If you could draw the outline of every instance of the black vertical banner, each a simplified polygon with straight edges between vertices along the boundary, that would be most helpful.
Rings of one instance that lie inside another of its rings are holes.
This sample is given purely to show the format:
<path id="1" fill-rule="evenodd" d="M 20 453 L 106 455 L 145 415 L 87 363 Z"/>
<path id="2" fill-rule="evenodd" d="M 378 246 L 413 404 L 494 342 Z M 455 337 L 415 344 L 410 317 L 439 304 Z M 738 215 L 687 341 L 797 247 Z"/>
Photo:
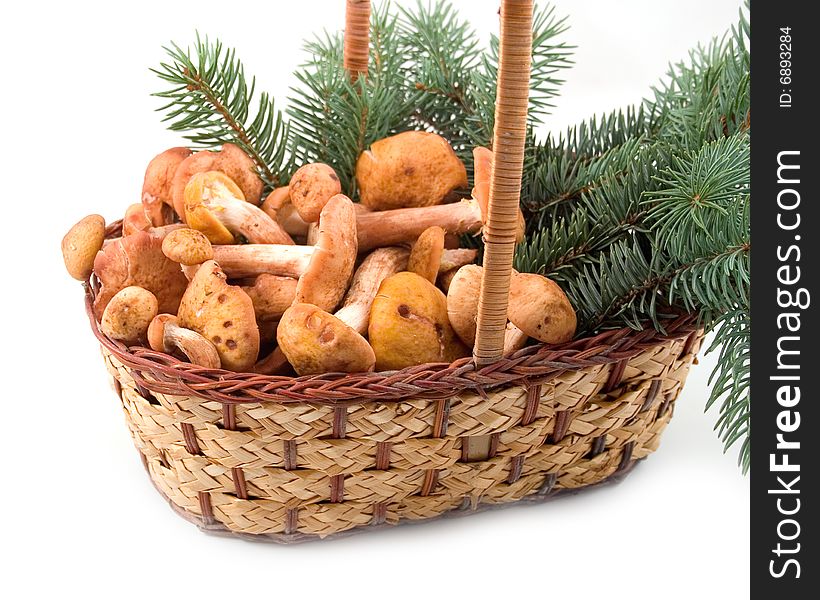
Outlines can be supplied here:
<path id="1" fill-rule="evenodd" d="M 820 348 L 815 304 L 820 303 L 818 284 L 820 256 L 820 218 L 817 213 L 818 143 L 818 100 L 813 94 L 818 82 L 816 60 L 820 53 L 820 35 L 809 13 L 815 3 L 791 1 L 754 3 L 752 14 L 752 104 L 754 117 L 751 174 L 752 190 L 752 381 L 753 405 L 751 558 L 752 598 L 819 598 L 818 575 L 820 568 L 820 537 L 812 526 L 820 516 L 816 490 L 820 481 L 820 427 L 815 390 L 820 386 Z"/>

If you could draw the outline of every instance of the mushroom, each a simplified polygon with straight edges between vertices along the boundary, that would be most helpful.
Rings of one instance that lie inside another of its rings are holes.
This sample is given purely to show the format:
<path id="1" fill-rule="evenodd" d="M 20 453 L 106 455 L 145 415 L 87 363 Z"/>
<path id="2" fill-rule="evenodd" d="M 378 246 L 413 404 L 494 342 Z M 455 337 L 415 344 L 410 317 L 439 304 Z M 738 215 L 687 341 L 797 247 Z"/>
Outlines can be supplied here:
<path id="1" fill-rule="evenodd" d="M 221 362 L 216 347 L 204 337 L 192 330 L 179 326 L 177 317 L 170 314 L 159 314 L 152 320 L 148 329 L 148 339 L 150 347 L 157 352 L 163 352 L 174 355 L 180 352 L 187 358 L 190 363 L 210 369 L 221 369 Z"/>
<path id="2" fill-rule="evenodd" d="M 476 249 L 470 248 L 455 248 L 453 249 L 445 248 L 442 254 L 441 261 L 438 271 L 442 273 L 453 270 L 457 270 L 463 266 L 474 262 L 478 253 Z"/>
<path id="3" fill-rule="evenodd" d="M 192 279 L 180 303 L 178 314 L 179 325 L 202 335 L 215 346 L 223 367 L 235 371 L 244 371 L 250 369 L 257 359 L 260 343 L 260 339 L 252 301 L 240 287 L 229 285 L 226 276 L 215 261 L 210 260 L 203 263 Z"/>
<path id="4" fill-rule="evenodd" d="M 192 154 L 190 149 L 182 147 L 175 147 L 167 150 L 154 157 L 149 163 L 146 169 L 142 191 L 142 202 L 145 214 L 153 227 L 160 226 L 171 223 L 173 210 L 172 187 L 173 178 L 180 164 Z"/>
<path id="5" fill-rule="evenodd" d="M 356 271 L 342 307 L 333 315 L 312 304 L 297 304 L 285 311 L 287 316 L 283 316 L 277 332 L 278 350 L 300 375 L 328 372 L 355 372 L 372 370 L 375 360 L 372 349 L 362 336 L 367 332 L 372 304 L 380 285 L 385 278 L 400 271 L 407 264 L 408 252 L 405 248 L 379 248 L 367 256 Z M 264 365 L 257 365 L 257 369 L 282 367 L 275 351 Z"/>
<path id="6" fill-rule="evenodd" d="M 234 235 L 241 235 L 252 243 L 273 244 L 293 244 L 293 241 L 280 225 L 256 206 L 246 201 L 240 188 L 224 173 L 217 171 L 208 171 L 193 175 L 184 189 L 184 203 L 185 219 L 189 226 L 203 232 L 213 244 L 234 244 Z"/>
<path id="7" fill-rule="evenodd" d="M 141 203 L 136 203 L 129 206 L 122 221 L 122 235 L 126 236 L 138 231 L 148 231 L 153 225 L 146 214 L 144 205 Z"/>
<path id="8" fill-rule="evenodd" d="M 372 304 L 382 282 L 388 277 L 403 270 L 408 260 L 408 252 L 405 248 L 393 247 L 376 249 L 366 257 L 354 274 L 350 287 L 344 299 L 342 307 L 334 314 L 337 318 L 362 335 L 367 331 Z"/>
<path id="9" fill-rule="evenodd" d="M 355 211 L 352 203 L 346 196 L 338 194 L 326 205 L 320 217 L 317 243 L 313 246 L 258 244 L 213 246 L 213 257 L 231 278 L 247 278 L 266 273 L 299 279 L 293 301 L 315 304 L 325 310 L 333 311 L 343 297 L 354 268 L 357 252 L 355 233 Z M 185 251 L 194 254 L 180 253 L 176 258 L 190 262 L 199 250 L 193 246 Z M 205 240 L 198 239 L 198 243 L 205 244 Z"/>
<path id="10" fill-rule="evenodd" d="M 223 173 L 234 182 L 242 191 L 242 197 L 253 205 L 257 205 L 261 199 L 264 188 L 264 184 L 257 174 L 256 167 L 250 157 L 238 147 L 232 144 L 226 143 L 219 152 L 201 151 L 191 155 L 181 162 L 175 172 L 171 187 L 171 195 L 174 208 L 181 219 L 185 220 L 184 209 L 184 191 L 191 177 L 197 173 L 211 171 L 218 171 Z"/>
<path id="11" fill-rule="evenodd" d="M 567 296 L 555 282 L 541 275 L 529 273 L 514 273 L 511 281 L 508 313 L 510 321 L 531 337 L 548 344 L 560 344 L 571 340 L 574 336 L 577 324 L 577 317 Z"/>
<path id="12" fill-rule="evenodd" d="M 314 305 L 306 303 L 296 303 L 285 311 L 278 329 L 277 336 L 279 348 L 299 375 L 319 374 L 330 372 L 358 372 L 371 371 L 375 363 L 374 351 L 362 336 L 338 318 Z"/>
<path id="13" fill-rule="evenodd" d="M 291 202 L 289 186 L 277 187 L 269 194 L 260 207 L 266 214 L 277 222 L 290 236 L 304 238 L 307 236 L 309 224 L 302 219 Z"/>
<path id="14" fill-rule="evenodd" d="M 103 312 L 100 324 L 101 331 L 109 337 L 113 339 L 131 343 L 135 343 L 145 338 L 150 324 L 158 312 L 158 301 L 154 294 L 140 286 L 128 286 L 115 294 Z"/>
<path id="15" fill-rule="evenodd" d="M 407 270 L 423 277 L 434 284 L 440 268 L 444 245 L 445 232 L 440 226 L 432 226 L 424 231 L 415 242 L 409 255 Z"/>
<path id="16" fill-rule="evenodd" d="M 169 313 L 176 312 L 188 282 L 177 264 L 166 257 L 162 251 L 163 237 L 155 232 L 138 231 L 130 235 L 114 240 L 97 253 L 94 261 L 93 270 L 102 286 L 95 298 L 94 307 L 95 314 L 100 317 L 108 303 L 118 291 L 126 287 L 134 285 L 139 286 L 153 293 L 158 300 L 158 312 Z"/>
<path id="17" fill-rule="evenodd" d="M 436 205 L 441 204 L 450 193 L 459 188 L 466 188 L 468 184 L 466 169 L 445 138 L 433 133 L 420 131 L 407 131 L 374 142 L 369 149 L 359 156 L 356 166 L 356 177 L 362 203 L 374 210 L 379 210 Z"/>
<path id="18" fill-rule="evenodd" d="M 477 265 L 466 265 L 457 270 L 450 283 L 446 299 L 448 318 L 453 328 L 460 339 L 470 347 L 474 346 L 476 334 L 478 306 L 483 268 Z M 518 350 L 524 346 L 529 337 L 512 323 L 508 321 L 503 351 L 504 356 Z"/>
<path id="19" fill-rule="evenodd" d="M 66 233 L 61 242 L 61 248 L 65 266 L 70 276 L 81 281 L 86 281 L 92 273 L 96 254 L 103 246 L 105 238 L 105 219 L 96 213 L 85 217 L 78 222 Z"/>
<path id="20" fill-rule="evenodd" d="M 489 202 L 490 183 L 493 164 L 493 154 L 491 150 L 485 147 L 478 146 L 473 149 L 474 165 L 474 186 L 471 192 L 472 197 L 478 200 L 486 216 L 487 209 Z M 522 242 L 525 234 L 526 224 L 522 213 L 519 209 L 517 217 L 517 227 L 516 243 Z"/>
<path id="21" fill-rule="evenodd" d="M 197 230 L 189 228 L 181 228 L 167 234 L 162 243 L 162 251 L 169 259 L 184 266 L 190 266 L 199 265 L 214 258 L 213 248 L 205 234 Z"/>
<path id="22" fill-rule="evenodd" d="M 381 370 L 393 370 L 429 362 L 451 362 L 458 358 L 468 355 L 469 349 L 462 344 L 450 324 L 447 314 L 447 302 L 443 293 L 426 279 L 414 273 L 402 272 L 391 276 L 383 281 L 373 302 L 368 331 L 369 339 L 376 356 L 376 369 Z"/>
<path id="23" fill-rule="evenodd" d="M 335 171 L 328 165 L 321 163 L 310 163 L 302 166 L 292 175 L 289 185 L 290 201 L 304 222 L 311 223 L 318 221 L 321 211 L 330 199 L 334 196 L 341 193 L 341 184 Z"/>
<path id="24" fill-rule="evenodd" d="M 296 295 L 297 280 L 293 278 L 267 274 L 260 274 L 251 285 L 241 287 L 251 299 L 254 307 L 257 322 L 261 328 L 263 323 L 280 320 L 285 311 L 293 302 Z"/>

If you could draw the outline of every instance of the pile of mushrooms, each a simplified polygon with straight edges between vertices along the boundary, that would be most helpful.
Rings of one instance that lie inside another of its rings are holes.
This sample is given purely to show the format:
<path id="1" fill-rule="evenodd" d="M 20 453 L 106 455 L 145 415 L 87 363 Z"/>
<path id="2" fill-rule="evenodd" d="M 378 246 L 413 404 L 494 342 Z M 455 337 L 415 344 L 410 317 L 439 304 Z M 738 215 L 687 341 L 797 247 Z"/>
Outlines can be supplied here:
<path id="1" fill-rule="evenodd" d="M 468 185 L 465 167 L 444 138 L 432 133 L 412 131 L 381 139 L 359 157 L 355 170 L 361 204 L 343 195 L 339 178 L 330 165 L 305 164 L 294 173 L 288 185 L 274 189 L 263 199 L 264 186 L 250 158 L 239 148 L 228 143 L 218 152 L 172 148 L 153 158 L 146 169 L 141 202 L 127 208 L 120 238 L 105 239 L 106 223 L 100 215 L 89 215 L 73 226 L 63 239 L 62 252 L 69 275 L 84 282 L 94 275 L 99 284 L 93 308 L 103 334 L 128 346 L 142 345 L 208 369 L 299 375 L 395 370 L 424 363 L 447 363 L 469 355 L 474 344 L 481 273 L 474 249 L 458 247 L 463 234 L 480 234 L 486 218 L 492 155 L 487 148 L 475 148 L 475 180 L 470 199 L 460 199 Z M 571 340 L 575 332 L 576 316 L 563 290 L 544 276 L 514 272 L 510 292 L 505 355 L 521 349 L 531 338 L 552 345 Z"/>

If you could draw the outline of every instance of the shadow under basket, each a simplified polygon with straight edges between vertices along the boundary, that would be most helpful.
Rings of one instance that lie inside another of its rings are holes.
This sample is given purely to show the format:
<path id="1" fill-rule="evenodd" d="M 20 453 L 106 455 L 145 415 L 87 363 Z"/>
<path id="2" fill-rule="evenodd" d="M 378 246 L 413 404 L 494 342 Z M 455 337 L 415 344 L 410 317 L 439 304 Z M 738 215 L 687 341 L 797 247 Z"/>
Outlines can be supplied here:
<path id="1" fill-rule="evenodd" d="M 703 336 L 688 316 L 666 323 L 666 333 L 625 329 L 613 330 L 558 346 L 533 345 L 485 367 L 476 367 L 468 357 L 451 364 L 427 364 L 392 372 L 298 377 L 269 376 L 204 369 L 142 347 L 128 348 L 102 334 L 91 309 L 95 290 L 87 285 L 86 303 L 90 321 L 123 407 L 129 430 L 154 485 L 177 511 L 204 529 L 262 541 L 295 542 L 385 525 L 434 518 L 453 511 L 469 511 L 505 503 L 540 500 L 617 478 L 657 448 Z"/>

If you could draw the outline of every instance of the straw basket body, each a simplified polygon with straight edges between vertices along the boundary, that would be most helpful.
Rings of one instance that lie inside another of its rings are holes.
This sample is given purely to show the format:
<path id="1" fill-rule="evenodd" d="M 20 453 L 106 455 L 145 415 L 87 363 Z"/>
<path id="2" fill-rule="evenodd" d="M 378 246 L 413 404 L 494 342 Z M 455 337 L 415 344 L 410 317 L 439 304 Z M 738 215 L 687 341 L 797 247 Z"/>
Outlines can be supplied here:
<path id="1" fill-rule="evenodd" d="M 474 355 L 451 364 L 425 364 L 394 372 L 319 375 L 294 378 L 205 369 L 141 347 L 127 348 L 101 334 L 93 314 L 94 280 L 87 287 L 87 311 L 121 401 L 131 435 L 155 486 L 180 513 L 207 529 L 263 540 L 298 541 L 518 501 L 535 500 L 597 484 L 627 472 L 633 464 L 656 449 L 702 337 L 687 315 L 665 324 L 665 333 L 620 329 L 553 347 L 534 345 L 502 358 L 526 134 L 532 30 L 532 0 L 502 0 L 498 81 L 488 212 L 483 234 L 485 251 Z M 347 0 L 344 64 L 353 82 L 367 75 L 370 1 Z M 117 223 L 108 232 L 116 236 Z"/>
<path id="2" fill-rule="evenodd" d="M 650 331 L 617 330 L 549 349 L 535 345 L 482 369 L 466 358 L 450 365 L 429 364 L 389 373 L 291 378 L 205 370 L 144 348 L 129 349 L 103 336 L 92 315 L 90 320 L 120 399 L 131 435 L 156 488 L 181 513 L 205 529 L 282 542 L 305 540 L 383 524 L 429 519 L 454 511 L 525 500 L 535 500 L 596 484 L 624 472 L 657 448 L 662 434 L 702 338 L 685 317 L 668 325 L 666 336 Z M 471 459 L 470 444 L 490 437 L 487 458 Z"/>

